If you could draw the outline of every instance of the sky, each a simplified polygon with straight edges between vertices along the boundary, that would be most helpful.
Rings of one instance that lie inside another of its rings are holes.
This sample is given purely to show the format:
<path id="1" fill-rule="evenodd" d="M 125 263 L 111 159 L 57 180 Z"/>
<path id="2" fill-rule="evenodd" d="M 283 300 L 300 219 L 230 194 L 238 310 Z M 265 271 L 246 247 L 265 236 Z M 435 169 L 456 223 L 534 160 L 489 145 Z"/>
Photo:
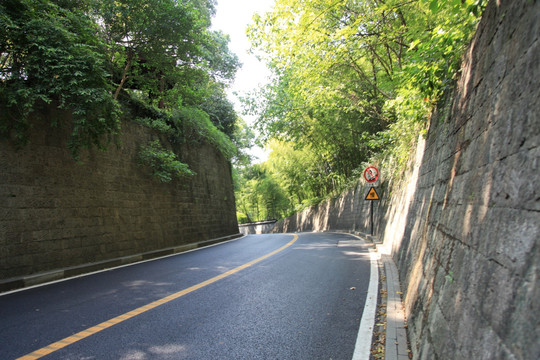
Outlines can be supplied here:
<path id="1" fill-rule="evenodd" d="M 237 73 L 234 83 L 228 90 L 228 97 L 233 103 L 238 114 L 250 125 L 254 123 L 254 118 L 242 114 L 242 108 L 237 96 L 233 94 L 242 95 L 266 83 L 266 80 L 270 74 L 265 65 L 259 62 L 254 55 L 247 54 L 250 47 L 250 43 L 247 37 L 246 32 L 248 25 L 252 22 L 252 18 L 255 13 L 263 14 L 267 11 L 271 10 L 274 0 L 218 0 L 216 10 L 216 14 L 212 20 L 212 28 L 216 30 L 220 30 L 229 35 L 231 39 L 229 47 L 239 58 L 242 66 Z M 253 161 L 258 162 L 265 161 L 268 156 L 268 152 L 260 148 L 254 148 L 251 152 L 252 155 L 258 158 Z"/>

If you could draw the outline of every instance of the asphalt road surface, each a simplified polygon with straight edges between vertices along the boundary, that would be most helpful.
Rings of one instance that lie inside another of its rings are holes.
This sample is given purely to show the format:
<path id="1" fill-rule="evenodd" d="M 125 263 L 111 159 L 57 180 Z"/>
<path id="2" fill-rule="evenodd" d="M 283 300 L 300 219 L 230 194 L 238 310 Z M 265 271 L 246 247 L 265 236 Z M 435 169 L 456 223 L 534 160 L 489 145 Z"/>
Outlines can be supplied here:
<path id="1" fill-rule="evenodd" d="M 300 234 L 252 235 L 212 247 L 25 290 L 0 296 L 0 359 L 249 359 L 352 359 L 369 283 L 370 263 L 367 246 L 351 235 L 328 233 L 302 233 Z"/>

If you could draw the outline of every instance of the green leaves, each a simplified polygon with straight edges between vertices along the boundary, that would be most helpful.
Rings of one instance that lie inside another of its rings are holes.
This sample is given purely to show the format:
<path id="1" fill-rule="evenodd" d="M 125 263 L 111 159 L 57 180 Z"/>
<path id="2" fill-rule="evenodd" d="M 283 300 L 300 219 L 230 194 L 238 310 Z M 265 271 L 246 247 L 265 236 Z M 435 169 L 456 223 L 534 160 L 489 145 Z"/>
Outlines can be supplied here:
<path id="1" fill-rule="evenodd" d="M 103 34 L 108 43 L 108 56 L 115 69 L 112 79 L 115 87 L 115 98 L 118 98 L 120 91 L 130 89 L 142 92 L 152 104 L 162 108 L 174 108 L 177 104 L 194 105 L 199 99 L 200 94 L 193 95 L 199 85 L 204 88 L 208 82 L 226 83 L 233 78 L 239 65 L 237 57 L 228 50 L 228 37 L 221 33 L 210 31 L 209 15 L 213 12 L 213 2 L 209 1 L 141 0 L 103 0 L 99 9 L 103 22 Z"/>
<path id="2" fill-rule="evenodd" d="M 264 140 L 294 141 L 295 149 L 306 151 L 321 164 L 321 171 L 312 172 L 316 185 L 307 185 L 294 191 L 303 199 L 327 195 L 339 189 L 363 163 L 374 157 L 392 159 L 391 167 L 399 173 L 408 158 L 411 146 L 425 125 L 428 115 L 444 92 L 452 87 L 458 74 L 461 57 L 474 29 L 483 0 L 420 0 L 410 1 L 392 0 L 378 1 L 324 0 L 277 0 L 272 12 L 255 17 L 249 32 L 252 45 L 274 72 L 273 82 L 245 102 L 249 109 L 258 116 L 257 124 Z M 316 190 L 310 195 L 302 191 L 310 187 Z M 292 179 L 299 174 L 289 174 L 287 178 Z M 281 162 L 276 157 L 271 162 Z"/>
<path id="3" fill-rule="evenodd" d="M 239 65 L 238 58 L 228 50 L 228 38 L 223 34 L 210 31 L 210 18 L 214 10 L 215 0 L 178 1 L 174 0 L 79 0 L 75 1 L 53 0 L 4 0 L 0 5 L 0 135 L 13 138 L 21 146 L 27 141 L 31 118 L 40 115 L 46 107 L 55 106 L 67 112 L 62 121 L 58 118 L 45 119 L 53 126 L 65 126 L 73 130 L 67 144 L 77 160 L 82 149 L 95 145 L 102 148 L 104 142 L 119 131 L 120 106 L 116 100 L 131 95 L 136 96 L 147 105 L 166 110 L 170 116 L 178 107 L 207 110 L 216 126 L 233 137 L 236 116 L 223 91 L 226 83 L 232 79 Z M 208 116 L 200 116 L 196 113 L 191 126 L 217 146 L 229 157 L 234 153 L 230 141 L 209 122 Z M 162 120 L 162 113 L 141 116 L 155 120 Z"/>
<path id="4" fill-rule="evenodd" d="M 203 141 L 212 144 L 229 160 L 236 154 L 236 148 L 229 138 L 222 132 L 217 129 L 211 122 L 207 113 L 199 109 L 191 107 L 184 107 L 174 111 L 172 118 L 177 124 L 178 128 L 181 130 L 184 141 L 197 143 Z"/>
<path id="5" fill-rule="evenodd" d="M 234 176 L 236 189 L 235 194 L 237 209 L 237 217 L 239 223 L 252 222 L 262 220 L 275 219 L 283 217 L 289 214 L 290 210 L 290 203 L 281 185 L 275 175 L 263 166 L 259 165 L 254 165 L 245 168 L 237 169 Z"/>
<path id="6" fill-rule="evenodd" d="M 9 115 L 2 116 L 2 132 L 5 137 L 13 129 L 22 146 L 29 127 L 28 118 L 32 112 L 47 104 L 53 103 L 63 109 L 71 109 L 73 116 L 73 124 L 62 124 L 55 119 L 50 119 L 51 123 L 57 126 L 73 126 L 73 132 L 68 145 L 77 159 L 81 148 L 100 144 L 103 134 L 115 133 L 118 129 L 118 108 L 110 96 L 103 52 L 103 44 L 100 39 L 95 37 L 98 26 L 85 15 L 82 10 L 64 8 L 50 1 L 38 1 L 12 0 L 0 6 L 0 18 L 10 26 L 1 34 L 4 40 L 0 59 L 3 65 L 0 74 L 2 102 Z"/>
<path id="7" fill-rule="evenodd" d="M 308 0 L 300 2 L 283 0 L 277 2 L 273 12 L 257 18 L 250 31 L 250 37 L 259 50 L 265 52 L 271 69 L 275 72 L 274 82 L 248 102 L 258 116 L 258 126 L 265 140 L 274 138 L 286 141 L 295 141 L 295 147 L 314 155 L 321 166 L 310 174 L 317 179 L 311 182 L 309 197 L 323 197 L 334 191 L 376 150 L 372 146 L 374 136 L 388 125 L 393 115 L 385 110 L 384 101 L 393 94 L 394 69 L 398 68 L 403 51 L 403 43 L 395 40 L 400 36 L 401 22 L 398 16 L 389 16 L 370 2 L 353 2 L 341 0 L 327 1 Z"/>
<path id="8" fill-rule="evenodd" d="M 188 165 L 178 160 L 176 154 L 172 151 L 164 149 L 159 140 L 154 140 L 144 147 L 143 147 L 139 153 L 139 157 L 142 165 L 149 167 L 151 176 L 157 180 L 164 183 L 168 183 L 175 179 L 181 179 L 185 177 L 194 176 L 196 173 L 189 169 Z"/>

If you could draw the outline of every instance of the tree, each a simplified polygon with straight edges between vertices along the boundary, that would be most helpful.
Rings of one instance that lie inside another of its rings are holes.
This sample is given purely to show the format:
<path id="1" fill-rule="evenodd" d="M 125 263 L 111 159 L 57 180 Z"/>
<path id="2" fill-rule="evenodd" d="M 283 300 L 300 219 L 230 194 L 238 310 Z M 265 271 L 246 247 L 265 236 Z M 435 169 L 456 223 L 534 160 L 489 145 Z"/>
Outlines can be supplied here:
<path id="1" fill-rule="evenodd" d="M 190 66 L 198 55 L 197 37 L 203 30 L 203 21 L 198 21 L 188 7 L 189 3 L 164 0 L 151 3 L 147 0 L 106 0 L 101 3 L 99 15 L 102 19 L 104 36 L 109 46 L 109 58 L 115 69 L 114 79 L 116 88 L 113 98 L 117 99 L 120 92 L 128 84 L 148 93 L 150 97 L 155 97 L 164 91 L 170 78 L 177 66 Z"/>
<path id="2" fill-rule="evenodd" d="M 326 195 L 338 189 L 370 158 L 389 148 L 388 157 L 403 159 L 403 149 L 411 146 L 410 139 L 415 139 L 426 122 L 427 116 L 442 94 L 455 80 L 461 55 L 473 31 L 483 4 L 483 0 L 451 0 L 447 1 L 425 0 L 406 1 L 396 0 L 277 0 L 272 11 L 262 16 L 256 16 L 249 32 L 253 47 L 260 52 L 275 75 L 271 84 L 248 97 L 245 102 L 249 110 L 258 117 L 257 124 L 265 142 L 273 138 L 294 143 L 294 147 L 316 155 L 320 169 L 316 172 L 318 188 L 313 195 L 302 195 L 302 190 L 297 190 L 300 197 Z M 395 150 L 399 155 L 390 154 Z"/>
<path id="3" fill-rule="evenodd" d="M 87 16 L 84 10 L 89 3 L 82 0 L 76 3 L 64 2 L 17 0 L 7 0 L 0 5 L 0 95 L 2 106 L 5 110 L 1 117 L 0 130 L 3 136 L 9 136 L 13 132 L 19 145 L 26 143 L 29 126 L 28 119 L 30 114 L 47 104 L 54 104 L 73 113 L 72 133 L 69 144 L 73 154 L 77 157 L 81 147 L 101 144 L 102 135 L 114 133 L 118 130 L 118 108 L 110 96 L 104 54 L 105 47 L 100 38 L 95 36 L 98 29 L 96 24 Z M 54 126 L 62 126 L 58 119 L 49 119 Z"/>
<path id="4" fill-rule="evenodd" d="M 182 105 L 192 105 L 193 99 L 190 93 L 201 83 L 228 81 L 234 77 L 238 64 L 238 58 L 228 50 L 228 37 L 221 33 L 209 31 L 210 21 L 209 17 L 214 11 L 214 2 L 204 1 L 189 1 L 161 0 L 157 1 L 143 0 L 106 0 L 101 3 L 100 15 L 102 19 L 104 36 L 109 46 L 109 57 L 113 67 L 114 81 L 116 88 L 113 98 L 117 99 L 122 89 L 128 88 L 135 89 L 143 93 L 160 108 L 164 108 L 167 95 L 173 95 L 171 106 Z"/>
<path id="5" fill-rule="evenodd" d="M 251 128 L 247 124 L 241 117 L 237 117 L 235 124 L 235 128 L 232 139 L 238 151 L 235 158 L 233 159 L 233 163 L 235 167 L 244 168 L 250 165 L 252 160 L 251 156 L 245 150 L 252 148 L 254 143 L 255 135 Z"/>
<path id="6" fill-rule="evenodd" d="M 233 156 L 229 144 L 213 126 L 212 122 L 229 136 L 233 136 L 236 117 L 224 94 L 224 88 L 233 77 L 239 65 L 237 57 L 228 50 L 228 37 L 221 33 L 210 31 L 210 21 L 214 10 L 215 0 L 103 0 L 5 0 L 0 5 L 0 109 L 0 135 L 15 138 L 20 146 L 28 139 L 29 115 L 43 113 L 44 106 L 56 106 L 73 114 L 73 130 L 69 145 L 74 156 L 78 157 L 81 148 L 101 144 L 106 135 L 114 135 L 119 129 L 120 106 L 117 100 L 123 95 L 123 107 L 133 105 L 127 98 L 166 110 L 167 114 L 154 111 L 145 111 L 157 116 L 150 121 L 162 121 L 161 128 L 169 127 L 184 115 L 193 114 L 195 118 L 188 121 L 215 143 L 219 143 L 227 156 Z M 57 119 L 48 119 L 53 126 L 64 125 Z M 199 113 L 203 107 L 211 114 Z"/>
<path id="7" fill-rule="evenodd" d="M 287 197 L 275 177 L 262 165 L 258 164 L 241 168 L 237 168 L 235 192 L 238 222 L 242 223 L 281 218 L 289 214 L 290 205 Z"/>
<path id="8" fill-rule="evenodd" d="M 235 133 L 235 126 L 237 119 L 237 115 L 232 103 L 228 99 L 222 87 L 218 84 L 211 82 L 209 85 L 207 96 L 204 97 L 203 101 L 200 105 L 200 108 L 208 114 L 213 124 L 221 131 L 232 139 Z"/>

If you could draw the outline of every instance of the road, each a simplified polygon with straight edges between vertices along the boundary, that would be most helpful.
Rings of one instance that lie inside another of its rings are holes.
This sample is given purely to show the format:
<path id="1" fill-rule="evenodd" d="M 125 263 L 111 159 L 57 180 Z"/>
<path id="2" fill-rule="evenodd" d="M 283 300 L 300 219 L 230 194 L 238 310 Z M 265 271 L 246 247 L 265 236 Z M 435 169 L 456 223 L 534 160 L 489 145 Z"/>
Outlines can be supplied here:
<path id="1" fill-rule="evenodd" d="M 351 235 L 326 233 L 302 233 L 300 234 L 252 235 L 212 247 L 25 290 L 0 296 L 0 353 L 2 359 L 32 358 L 53 359 L 333 359 L 352 359 L 369 283 L 370 264 L 367 246 Z"/>

